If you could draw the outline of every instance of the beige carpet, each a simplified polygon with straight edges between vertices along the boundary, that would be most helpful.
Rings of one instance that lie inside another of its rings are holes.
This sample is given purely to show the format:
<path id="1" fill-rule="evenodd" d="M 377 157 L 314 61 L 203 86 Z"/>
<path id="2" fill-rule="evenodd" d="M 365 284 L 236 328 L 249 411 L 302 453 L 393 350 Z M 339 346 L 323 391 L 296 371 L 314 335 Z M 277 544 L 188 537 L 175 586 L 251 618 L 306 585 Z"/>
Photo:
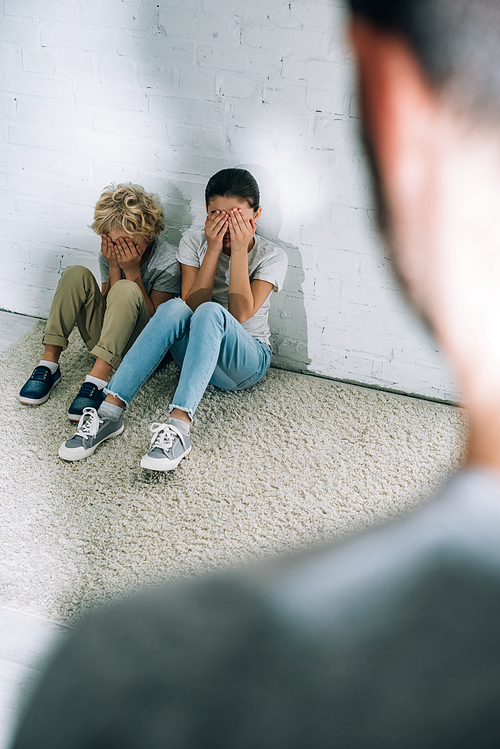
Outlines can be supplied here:
<path id="1" fill-rule="evenodd" d="M 0 604 L 61 622 L 74 622 L 87 607 L 143 584 L 237 564 L 346 534 L 405 512 L 424 500 L 458 463 L 464 440 L 464 418 L 459 409 L 272 369 L 263 381 L 247 391 L 231 394 L 209 388 L 198 409 L 192 429 L 193 451 L 174 473 L 157 474 L 140 469 L 138 461 L 149 445 L 149 423 L 163 419 L 178 376 L 173 363 L 156 373 L 127 411 L 124 435 L 102 445 L 90 459 L 68 465 L 56 456 L 60 443 L 75 431 L 65 413 L 93 361 L 76 332 L 61 360 L 62 380 L 47 403 L 37 408 L 20 405 L 16 396 L 41 356 L 41 323 L 0 358 L 1 394 L 0 419 L 1 451 L 0 492 Z"/>

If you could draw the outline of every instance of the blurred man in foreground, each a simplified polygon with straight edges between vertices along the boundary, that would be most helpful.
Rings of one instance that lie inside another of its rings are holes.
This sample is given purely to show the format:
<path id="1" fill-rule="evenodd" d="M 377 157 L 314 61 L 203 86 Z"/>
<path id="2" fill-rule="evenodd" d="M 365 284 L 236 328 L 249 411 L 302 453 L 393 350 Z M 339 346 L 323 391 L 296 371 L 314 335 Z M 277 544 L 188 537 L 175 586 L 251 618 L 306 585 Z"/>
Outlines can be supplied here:
<path id="1" fill-rule="evenodd" d="M 432 502 L 397 522 L 346 541 L 249 569 L 157 589 L 92 614 L 53 662 L 20 728 L 14 749 L 102 747 L 256 749 L 396 747 L 493 747 L 500 741 L 500 58 L 500 2 L 496 0 L 353 0 L 351 38 L 357 56 L 364 132 L 373 164 L 384 231 L 394 251 L 394 265 L 414 306 L 431 326 L 459 378 L 470 419 L 470 438 L 466 466 Z"/>

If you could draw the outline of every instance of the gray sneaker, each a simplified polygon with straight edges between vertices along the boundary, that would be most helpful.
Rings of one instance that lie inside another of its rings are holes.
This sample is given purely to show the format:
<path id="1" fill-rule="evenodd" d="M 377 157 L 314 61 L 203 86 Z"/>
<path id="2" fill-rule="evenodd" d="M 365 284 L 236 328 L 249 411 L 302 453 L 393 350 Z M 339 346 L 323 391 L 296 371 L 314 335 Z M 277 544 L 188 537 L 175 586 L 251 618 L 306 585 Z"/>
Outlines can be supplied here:
<path id="1" fill-rule="evenodd" d="M 69 461 L 76 461 L 87 457 L 92 454 L 99 444 L 105 440 L 119 435 L 123 432 L 124 428 L 121 415 L 117 421 L 113 421 L 100 417 L 97 411 L 93 408 L 85 408 L 79 421 L 77 430 L 59 449 L 59 456 L 63 459 Z"/>
<path id="2" fill-rule="evenodd" d="M 141 467 L 152 470 L 161 471 L 169 471 L 175 469 L 181 460 L 191 452 L 190 438 L 189 434 L 184 434 L 174 425 L 167 423 L 162 424 L 154 423 L 150 428 L 153 434 L 149 451 L 141 460 Z"/>

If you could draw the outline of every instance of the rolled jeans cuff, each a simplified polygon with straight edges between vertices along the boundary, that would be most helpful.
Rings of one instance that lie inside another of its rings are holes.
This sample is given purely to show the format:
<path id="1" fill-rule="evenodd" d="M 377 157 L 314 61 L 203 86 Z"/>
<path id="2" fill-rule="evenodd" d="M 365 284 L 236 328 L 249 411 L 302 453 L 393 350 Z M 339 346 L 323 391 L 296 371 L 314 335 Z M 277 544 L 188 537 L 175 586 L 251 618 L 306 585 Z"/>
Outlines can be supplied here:
<path id="1" fill-rule="evenodd" d="M 62 336 L 51 334 L 44 334 L 42 341 L 42 345 L 49 345 L 60 346 L 64 351 L 68 346 L 68 339 Z"/>
<path id="2" fill-rule="evenodd" d="M 115 355 L 98 345 L 96 345 L 91 351 L 92 355 L 103 360 L 115 369 L 117 368 L 121 362 L 121 357 Z"/>
<path id="3" fill-rule="evenodd" d="M 128 407 L 131 404 L 123 398 L 117 393 L 115 391 L 111 390 L 108 387 L 104 387 L 103 390 L 107 397 L 109 395 L 119 399 L 120 400 Z"/>
<path id="4" fill-rule="evenodd" d="M 183 406 L 177 405 L 175 403 L 170 405 L 168 409 L 168 413 L 171 414 L 174 409 L 178 409 L 183 411 L 188 414 L 192 422 L 194 415 L 194 410 L 192 409 L 187 408 Z"/>

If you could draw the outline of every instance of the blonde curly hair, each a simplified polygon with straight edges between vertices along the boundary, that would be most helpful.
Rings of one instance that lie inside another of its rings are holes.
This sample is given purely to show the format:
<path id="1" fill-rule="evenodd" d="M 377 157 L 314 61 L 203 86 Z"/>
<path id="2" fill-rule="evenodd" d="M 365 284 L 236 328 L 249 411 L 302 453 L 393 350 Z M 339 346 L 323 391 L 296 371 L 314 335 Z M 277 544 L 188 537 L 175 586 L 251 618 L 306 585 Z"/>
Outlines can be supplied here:
<path id="1" fill-rule="evenodd" d="M 145 192 L 144 188 L 138 185 L 129 183 L 124 183 L 116 185 L 112 184 L 106 187 L 97 202 L 94 213 L 94 220 L 91 227 L 98 235 L 106 234 L 113 230 L 122 230 L 126 236 L 141 235 L 149 242 L 153 241 L 165 228 L 163 209 L 157 196 Z"/>

